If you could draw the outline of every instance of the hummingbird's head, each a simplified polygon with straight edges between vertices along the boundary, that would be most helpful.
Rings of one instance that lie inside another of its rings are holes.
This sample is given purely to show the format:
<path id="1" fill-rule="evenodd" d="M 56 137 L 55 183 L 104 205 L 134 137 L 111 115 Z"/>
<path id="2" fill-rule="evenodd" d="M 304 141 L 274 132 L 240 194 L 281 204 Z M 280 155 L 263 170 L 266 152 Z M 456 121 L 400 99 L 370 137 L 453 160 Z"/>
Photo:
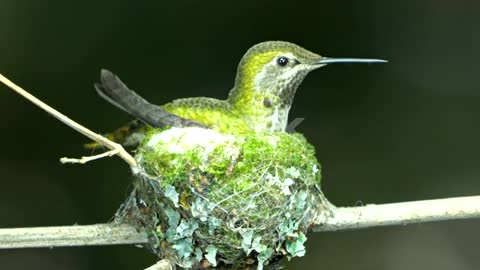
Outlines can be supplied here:
<path id="1" fill-rule="evenodd" d="M 292 43 L 280 41 L 270 41 L 257 44 L 250 48 L 242 58 L 238 66 L 237 74 L 235 82 L 235 90 L 248 93 L 259 98 L 263 96 L 266 100 L 264 106 L 268 107 L 270 103 L 278 103 L 274 105 L 290 106 L 297 88 L 302 81 L 309 72 L 325 65 L 321 63 L 322 56 L 318 55 Z M 235 99 L 236 91 L 231 91 L 229 99 Z"/>
<path id="2" fill-rule="evenodd" d="M 269 110 L 276 111 L 286 115 L 278 117 L 287 118 L 296 91 L 298 87 L 309 72 L 331 63 L 348 62 L 386 62 L 382 60 L 364 59 L 328 58 L 309 51 L 295 44 L 282 41 L 267 41 L 255 45 L 248 50 L 239 63 L 234 87 L 230 93 L 228 100 L 233 107 L 243 111 L 249 108 L 264 108 L 256 114 L 263 113 Z M 281 126 L 287 124 L 282 122 Z"/>

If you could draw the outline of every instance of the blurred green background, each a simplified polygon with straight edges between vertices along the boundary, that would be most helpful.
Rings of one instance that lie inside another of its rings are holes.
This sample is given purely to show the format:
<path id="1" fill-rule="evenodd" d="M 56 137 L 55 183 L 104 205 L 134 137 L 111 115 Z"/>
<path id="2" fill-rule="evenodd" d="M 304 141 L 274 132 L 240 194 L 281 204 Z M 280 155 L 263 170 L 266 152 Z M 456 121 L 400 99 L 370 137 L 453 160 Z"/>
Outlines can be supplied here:
<path id="1" fill-rule="evenodd" d="M 266 40 L 287 40 L 330 57 L 359 57 L 382 58 L 391 61 L 386 65 L 332 65 L 310 74 L 299 89 L 290 116 L 306 118 L 298 128 L 318 150 L 318 157 L 323 166 L 323 191 L 335 205 L 348 206 L 369 203 L 382 203 L 480 194 L 480 49 L 480 2 L 471 0 L 447 1 L 443 0 L 285 1 L 122 1 L 0 0 L 0 71 L 44 101 L 97 132 L 110 131 L 128 121 L 129 117 L 97 96 L 91 84 L 98 80 L 100 68 L 107 68 L 117 73 L 129 86 L 154 103 L 162 104 L 176 98 L 198 96 L 225 98 L 233 83 L 237 62 L 251 45 Z M 118 158 L 105 159 L 83 165 L 61 165 L 58 160 L 62 156 L 76 157 L 92 154 L 81 147 L 88 140 L 38 109 L 5 87 L 0 85 L 0 171 L 0 227 L 18 227 L 101 223 L 109 220 L 128 193 L 132 177 L 126 164 Z M 309 235 L 306 257 L 286 263 L 288 269 L 479 269 L 480 263 L 477 247 L 480 237 L 478 220 L 468 220 Z M 147 251 L 131 246 L 95 247 L 13 250 L 0 250 L 0 269 L 144 269 L 157 259 Z"/>

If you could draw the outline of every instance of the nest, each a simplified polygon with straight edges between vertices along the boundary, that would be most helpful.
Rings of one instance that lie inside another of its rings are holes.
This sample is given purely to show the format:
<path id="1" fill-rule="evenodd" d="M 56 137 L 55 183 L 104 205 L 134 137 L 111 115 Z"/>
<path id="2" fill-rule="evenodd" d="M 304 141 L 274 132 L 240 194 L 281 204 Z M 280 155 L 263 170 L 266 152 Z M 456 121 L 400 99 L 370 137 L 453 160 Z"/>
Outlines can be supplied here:
<path id="1" fill-rule="evenodd" d="M 117 214 L 116 221 L 130 223 L 149 234 L 149 249 L 160 257 L 169 259 L 184 268 L 207 268 L 223 265 L 235 268 L 258 264 L 258 269 L 285 256 L 289 258 L 305 255 L 306 235 L 315 217 L 328 207 L 320 190 L 320 166 L 314 155 L 314 148 L 299 134 L 276 133 L 233 135 L 225 135 L 212 130 L 197 128 L 172 128 L 167 130 L 155 130 L 147 135 L 136 154 L 136 160 L 142 169 L 134 183 L 134 190 Z"/>

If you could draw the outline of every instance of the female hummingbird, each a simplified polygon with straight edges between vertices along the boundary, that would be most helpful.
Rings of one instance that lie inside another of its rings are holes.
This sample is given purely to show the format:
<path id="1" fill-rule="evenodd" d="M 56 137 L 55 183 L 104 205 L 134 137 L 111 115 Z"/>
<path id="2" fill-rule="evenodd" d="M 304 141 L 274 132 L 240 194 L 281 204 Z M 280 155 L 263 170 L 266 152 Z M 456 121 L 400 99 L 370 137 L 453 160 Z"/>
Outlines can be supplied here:
<path id="1" fill-rule="evenodd" d="M 250 132 L 284 132 L 288 122 L 288 114 L 298 87 L 309 72 L 329 64 L 338 63 L 384 63 L 388 61 L 377 59 L 340 58 L 325 57 L 307 50 L 295 44 L 282 41 L 267 41 L 255 45 L 248 50 L 238 65 L 234 86 L 225 100 L 203 97 L 198 97 L 178 99 L 161 106 L 151 104 L 126 86 L 119 78 L 109 71 L 102 70 L 100 83 L 94 84 L 98 94 L 114 105 L 138 119 L 106 136 L 111 139 L 125 145 L 135 145 L 139 143 L 147 130 L 153 127 L 176 126 L 198 126 L 211 128 L 223 133 L 228 133 L 232 134 Z"/>

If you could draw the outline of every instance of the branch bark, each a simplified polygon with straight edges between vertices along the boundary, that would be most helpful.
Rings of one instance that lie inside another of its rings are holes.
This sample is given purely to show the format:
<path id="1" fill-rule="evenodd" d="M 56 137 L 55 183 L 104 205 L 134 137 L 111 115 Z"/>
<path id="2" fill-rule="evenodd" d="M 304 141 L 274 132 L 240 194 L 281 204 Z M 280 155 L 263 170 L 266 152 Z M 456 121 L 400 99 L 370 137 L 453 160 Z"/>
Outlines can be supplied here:
<path id="1" fill-rule="evenodd" d="M 461 197 L 441 199 L 406 202 L 376 205 L 374 204 L 356 207 L 332 207 L 331 213 L 320 215 L 316 220 L 314 230 L 315 232 L 326 231 L 332 231 L 356 229 L 382 226 L 403 225 L 414 223 L 419 223 L 450 220 L 476 218 L 480 218 L 480 196 L 472 196 L 468 197 Z"/>
<path id="2" fill-rule="evenodd" d="M 149 242 L 145 233 L 137 232 L 135 228 L 129 225 L 124 224 L 120 225 L 108 224 L 96 224 L 94 225 L 81 225 L 65 226 L 43 227 L 19 228 L 12 228 L 0 229 L 0 249 L 32 248 L 47 247 L 62 247 L 85 246 L 110 245 L 133 244 L 145 244 Z"/>
<path id="3" fill-rule="evenodd" d="M 316 219 L 314 232 L 348 230 L 383 226 L 404 225 L 412 223 L 419 223 L 449 220 L 476 218 L 480 218 L 480 196 L 473 196 L 469 197 L 462 197 L 375 205 L 368 205 L 356 207 L 332 207 L 331 213 L 325 213 Z M 136 231 L 131 225 L 97 224 L 95 225 L 80 225 L 66 226 L 0 229 L 0 249 L 47 247 L 62 247 L 127 244 L 146 244 L 148 240 L 146 235 Z"/>

